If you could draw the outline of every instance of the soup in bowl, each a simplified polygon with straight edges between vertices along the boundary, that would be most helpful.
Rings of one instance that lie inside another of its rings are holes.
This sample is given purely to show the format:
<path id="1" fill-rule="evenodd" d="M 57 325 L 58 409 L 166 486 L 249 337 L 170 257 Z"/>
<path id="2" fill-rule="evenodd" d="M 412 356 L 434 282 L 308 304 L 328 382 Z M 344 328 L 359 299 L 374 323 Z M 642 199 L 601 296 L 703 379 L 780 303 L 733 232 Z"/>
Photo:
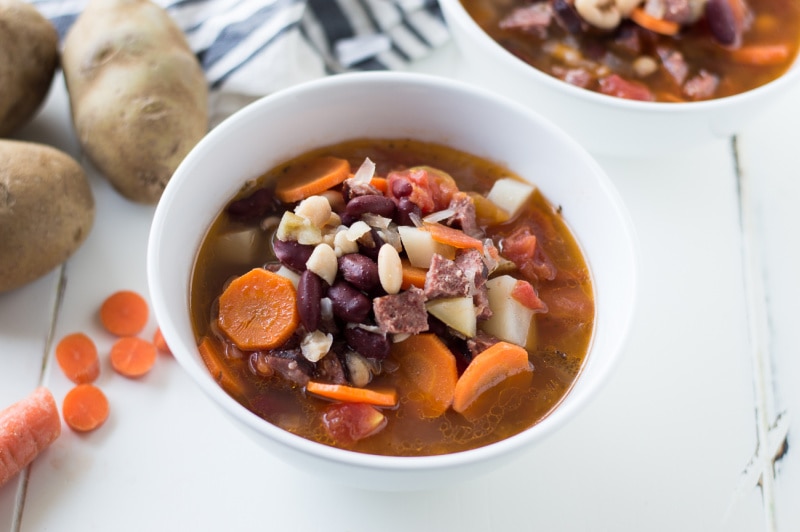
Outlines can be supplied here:
<path id="1" fill-rule="evenodd" d="M 345 483 L 378 489 L 412 489 L 440 485 L 487 471 L 525 449 L 570 419 L 594 396 L 618 358 L 633 311 L 636 265 L 631 224 L 610 182 L 589 156 L 560 130 L 531 111 L 478 89 L 428 76 L 371 73 L 341 75 L 280 92 L 248 106 L 213 130 L 179 167 L 156 210 L 148 252 L 148 272 L 155 315 L 176 358 L 205 393 L 263 446 L 289 462 Z"/>
<path id="2" fill-rule="evenodd" d="M 733 135 L 766 107 L 778 104 L 800 78 L 797 56 L 800 43 L 800 8 L 796 3 L 778 0 L 440 0 L 448 23 L 463 56 L 465 78 L 511 97 L 539 111 L 558 123 L 593 153 L 621 156 L 661 155 Z"/>

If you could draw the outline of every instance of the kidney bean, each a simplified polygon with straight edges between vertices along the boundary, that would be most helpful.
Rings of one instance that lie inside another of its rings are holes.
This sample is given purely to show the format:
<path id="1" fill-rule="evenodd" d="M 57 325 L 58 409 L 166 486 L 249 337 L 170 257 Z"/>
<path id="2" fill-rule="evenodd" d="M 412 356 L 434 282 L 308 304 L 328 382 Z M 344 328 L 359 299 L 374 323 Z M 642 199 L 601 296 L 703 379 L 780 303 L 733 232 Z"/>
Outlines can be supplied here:
<path id="1" fill-rule="evenodd" d="M 389 356 L 390 350 L 390 342 L 386 335 L 371 332 L 359 327 L 350 327 L 345 330 L 345 337 L 348 344 L 352 349 L 367 358 L 383 359 Z"/>
<path id="2" fill-rule="evenodd" d="M 410 216 L 413 213 L 420 217 L 421 217 L 421 209 L 407 197 L 403 197 L 398 200 L 396 214 L 394 221 L 400 225 L 407 225 L 414 226 Z"/>
<path id="3" fill-rule="evenodd" d="M 388 218 L 393 218 L 396 210 L 395 203 L 390 198 L 380 195 L 371 194 L 355 197 L 349 201 L 346 206 L 346 213 L 351 216 L 360 216 L 366 213 L 373 213 Z"/>
<path id="4" fill-rule="evenodd" d="M 320 302 L 324 292 L 324 282 L 320 277 L 310 270 L 306 270 L 301 274 L 297 289 L 298 311 L 301 323 L 309 331 L 314 331 L 318 329 L 321 319 L 321 306 Z"/>
<path id="5" fill-rule="evenodd" d="M 272 244 L 275 256 L 281 263 L 294 270 L 302 272 L 306 270 L 306 263 L 314 250 L 314 246 L 301 244 L 295 241 L 284 241 L 274 237 Z"/>
<path id="6" fill-rule="evenodd" d="M 407 180 L 403 179 L 396 179 L 392 181 L 391 190 L 392 195 L 396 198 L 400 198 L 410 196 L 413 191 L 413 187 L 411 183 Z"/>
<path id="7" fill-rule="evenodd" d="M 328 297 L 331 301 L 333 309 L 333 313 L 339 318 L 352 323 L 363 323 L 368 316 L 371 309 L 371 302 L 369 298 L 346 281 L 337 281 L 334 285 L 329 288 L 327 292 Z"/>
<path id="8" fill-rule="evenodd" d="M 553 0 L 551 3 L 552 9 L 557 23 L 568 32 L 574 34 L 580 33 L 582 29 L 583 21 L 571 1 L 567 0 Z"/>
<path id="9" fill-rule="evenodd" d="M 709 0 L 705 7 L 705 17 L 707 21 L 709 29 L 714 38 L 721 44 L 730 46 L 734 45 L 740 41 L 742 36 L 743 22 L 739 14 L 740 10 L 734 9 L 730 0 Z"/>
<path id="10" fill-rule="evenodd" d="M 373 260 L 366 256 L 358 253 L 352 253 L 344 255 L 338 259 L 338 265 L 339 271 L 345 280 L 360 290 L 369 291 L 377 285 L 380 279 L 377 264 Z"/>
<path id="11" fill-rule="evenodd" d="M 233 217 L 246 220 L 254 219 L 262 217 L 275 210 L 275 201 L 273 193 L 267 189 L 263 188 L 255 191 L 249 196 L 242 198 L 231 203 L 227 208 L 227 212 Z"/>

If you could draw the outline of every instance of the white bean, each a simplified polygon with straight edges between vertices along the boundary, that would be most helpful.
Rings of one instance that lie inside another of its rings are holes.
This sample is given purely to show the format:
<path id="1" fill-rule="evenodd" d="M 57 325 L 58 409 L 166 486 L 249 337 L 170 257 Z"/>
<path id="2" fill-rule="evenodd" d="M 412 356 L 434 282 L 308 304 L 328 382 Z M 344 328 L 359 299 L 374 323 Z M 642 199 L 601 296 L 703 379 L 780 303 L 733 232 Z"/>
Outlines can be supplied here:
<path id="1" fill-rule="evenodd" d="M 392 245 L 384 243 L 379 250 L 377 263 L 380 283 L 384 290 L 389 294 L 397 294 L 400 290 L 402 282 L 402 265 L 400 257 L 396 249 Z"/>
<path id="2" fill-rule="evenodd" d="M 608 30 L 616 28 L 621 23 L 621 15 L 616 0 L 575 0 L 574 6 L 580 16 L 588 23 L 598 28 Z"/>
<path id="3" fill-rule="evenodd" d="M 306 263 L 306 268 L 319 276 L 329 284 L 333 284 L 338 270 L 338 263 L 336 253 L 328 244 L 322 243 L 315 247 Z"/>
<path id="4" fill-rule="evenodd" d="M 319 195 L 314 195 L 302 200 L 297 206 L 294 211 L 297 215 L 310 220 L 313 225 L 321 228 L 330 220 L 332 211 L 331 206 L 327 198 Z"/>

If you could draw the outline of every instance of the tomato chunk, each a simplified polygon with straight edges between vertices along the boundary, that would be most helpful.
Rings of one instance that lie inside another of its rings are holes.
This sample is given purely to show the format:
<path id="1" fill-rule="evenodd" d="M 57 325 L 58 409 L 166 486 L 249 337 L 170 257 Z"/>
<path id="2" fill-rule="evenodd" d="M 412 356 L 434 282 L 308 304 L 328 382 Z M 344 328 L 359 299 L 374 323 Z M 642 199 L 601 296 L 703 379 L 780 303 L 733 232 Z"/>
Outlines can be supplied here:
<path id="1" fill-rule="evenodd" d="M 419 166 L 400 171 L 391 172 L 387 177 L 388 183 L 387 187 L 394 199 L 398 200 L 402 197 L 406 197 L 420 208 L 422 215 L 426 215 L 439 210 L 447 208 L 454 193 L 458 191 L 457 185 L 451 176 L 445 172 L 431 167 Z"/>
<path id="2" fill-rule="evenodd" d="M 329 436 L 334 439 L 337 444 L 350 445 L 360 440 L 375 434 L 384 428 L 387 422 L 385 416 L 377 409 L 365 403 L 335 403 L 328 406 L 323 413 L 322 422 Z"/>

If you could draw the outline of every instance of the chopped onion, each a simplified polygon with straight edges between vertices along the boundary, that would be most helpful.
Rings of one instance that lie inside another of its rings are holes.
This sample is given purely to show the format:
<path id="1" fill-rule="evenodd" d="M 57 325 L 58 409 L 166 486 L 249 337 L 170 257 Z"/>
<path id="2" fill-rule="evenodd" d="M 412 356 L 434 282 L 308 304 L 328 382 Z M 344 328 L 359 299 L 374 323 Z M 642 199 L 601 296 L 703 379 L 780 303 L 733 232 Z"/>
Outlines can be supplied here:
<path id="1" fill-rule="evenodd" d="M 367 157 L 352 178 L 353 182 L 369 183 L 374 175 L 376 166 L 375 163 L 368 158 Z"/>
<path id="2" fill-rule="evenodd" d="M 452 209 L 447 208 L 430 214 L 424 217 L 422 221 L 433 223 L 439 222 L 443 220 L 447 219 L 455 215 L 457 213 Z"/>
<path id="3" fill-rule="evenodd" d="M 408 215 L 410 220 L 411 220 L 415 227 L 420 228 L 423 224 L 423 223 L 421 219 L 416 213 L 412 212 Z"/>

